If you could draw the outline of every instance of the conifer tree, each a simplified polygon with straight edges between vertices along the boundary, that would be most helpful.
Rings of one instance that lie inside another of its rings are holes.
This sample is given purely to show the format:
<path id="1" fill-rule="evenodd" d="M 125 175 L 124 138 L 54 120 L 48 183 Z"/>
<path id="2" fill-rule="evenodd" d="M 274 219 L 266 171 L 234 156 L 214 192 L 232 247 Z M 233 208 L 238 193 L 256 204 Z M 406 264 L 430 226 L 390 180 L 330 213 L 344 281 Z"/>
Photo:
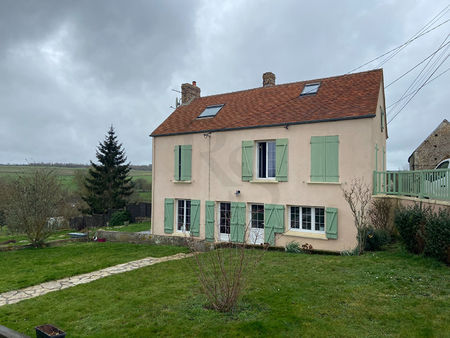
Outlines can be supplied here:
<path id="1" fill-rule="evenodd" d="M 126 206 L 128 196 L 132 194 L 134 185 L 131 181 L 131 177 L 128 176 L 130 169 L 130 163 L 126 163 L 127 159 L 121 143 L 119 144 L 112 125 L 103 142 L 99 144 L 96 154 L 99 164 L 91 162 L 91 166 L 88 177 L 86 179 L 85 186 L 87 189 L 87 194 L 81 198 L 90 206 L 90 213 L 105 213 L 109 210 L 114 209 L 120 209 Z"/>

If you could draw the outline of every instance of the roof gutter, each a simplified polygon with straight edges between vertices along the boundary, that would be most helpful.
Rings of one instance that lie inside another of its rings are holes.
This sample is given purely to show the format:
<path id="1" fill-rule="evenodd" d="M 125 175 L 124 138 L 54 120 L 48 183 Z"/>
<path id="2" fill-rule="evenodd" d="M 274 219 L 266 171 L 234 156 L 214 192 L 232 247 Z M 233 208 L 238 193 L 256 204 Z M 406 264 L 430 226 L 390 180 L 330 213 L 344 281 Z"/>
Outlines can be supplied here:
<path id="1" fill-rule="evenodd" d="M 325 119 L 306 121 L 292 122 L 273 124 L 252 126 L 240 127 L 229 128 L 213 129 L 208 129 L 197 131 L 181 132 L 161 134 L 153 134 L 153 133 L 148 136 L 155 137 L 170 136 L 190 134 L 204 133 L 213 132 L 220 132 L 237 130 L 250 129 L 262 128 L 273 127 L 280 127 L 278 126 L 288 127 L 291 125 L 298 125 L 315 123 L 328 122 L 342 121 L 369 118 L 374 118 L 377 114 L 369 114 L 360 116 L 352 117 L 345 117 L 339 118 Z"/>

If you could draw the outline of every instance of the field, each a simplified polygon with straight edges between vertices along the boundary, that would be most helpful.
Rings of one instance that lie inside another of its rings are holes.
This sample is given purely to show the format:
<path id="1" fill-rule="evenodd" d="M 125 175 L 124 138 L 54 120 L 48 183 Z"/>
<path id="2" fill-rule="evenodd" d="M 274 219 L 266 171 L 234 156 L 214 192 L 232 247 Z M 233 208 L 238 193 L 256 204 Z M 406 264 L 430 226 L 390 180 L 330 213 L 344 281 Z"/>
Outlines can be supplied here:
<path id="1" fill-rule="evenodd" d="M 34 336 L 33 327 L 49 322 L 66 331 L 68 336 L 112 337 L 191 336 L 213 337 L 236 336 L 372 337 L 386 336 L 399 337 L 448 337 L 450 330 L 450 269 L 437 261 L 410 254 L 397 246 L 384 252 L 370 253 L 360 256 L 313 255 L 268 251 L 249 279 L 249 284 L 235 313 L 218 313 L 205 306 L 205 299 L 200 292 L 193 259 L 166 262 L 106 278 L 11 305 L 0 307 L 0 323 L 23 333 Z M 13 258 L 16 263 L 8 266 L 3 278 L 13 278 L 8 269 L 26 270 L 29 252 L 4 253 L 3 262 Z M 74 256 L 79 256 L 78 265 L 89 264 L 100 256 L 93 248 L 81 248 Z M 52 269 L 52 259 L 46 260 L 43 248 L 42 259 L 39 263 L 41 270 Z M 119 248 L 110 257 L 128 254 L 128 249 Z M 6 283 L 17 285 L 17 281 L 10 280 Z M 19 283 L 27 278 L 21 276 Z M 70 255 L 61 253 L 64 258 Z"/>
<path id="2" fill-rule="evenodd" d="M 37 169 L 41 169 L 44 168 L 54 170 L 58 176 L 62 185 L 70 191 L 72 192 L 76 190 L 76 185 L 74 179 L 76 171 L 84 171 L 88 169 L 84 168 L 53 167 L 46 167 L 26 165 L 0 165 L 0 178 L 3 177 L 11 179 L 17 178 L 20 175 L 28 175 Z M 152 181 L 152 172 L 149 170 L 139 170 L 131 169 L 130 174 L 133 180 L 143 179 L 150 184 Z M 151 192 L 137 191 L 141 201 L 150 202 L 151 200 Z"/>

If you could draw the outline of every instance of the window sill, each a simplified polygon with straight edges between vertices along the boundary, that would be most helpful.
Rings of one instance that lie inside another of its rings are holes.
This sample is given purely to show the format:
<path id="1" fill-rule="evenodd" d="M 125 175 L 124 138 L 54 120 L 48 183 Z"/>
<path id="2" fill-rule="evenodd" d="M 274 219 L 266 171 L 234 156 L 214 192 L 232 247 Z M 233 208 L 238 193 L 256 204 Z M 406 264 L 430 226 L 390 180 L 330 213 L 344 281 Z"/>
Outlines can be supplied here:
<path id="1" fill-rule="evenodd" d="M 182 181 L 172 180 L 173 183 L 178 184 L 191 184 L 192 182 L 191 180 L 187 181 Z"/>
<path id="2" fill-rule="evenodd" d="M 290 230 L 283 234 L 287 236 L 298 237 L 306 238 L 317 239 L 328 240 L 325 233 L 321 234 L 317 233 L 311 233 L 299 231 L 291 230 Z"/>
<path id="3" fill-rule="evenodd" d="M 318 182 L 308 181 L 307 184 L 311 184 L 326 185 L 341 185 L 341 182 Z"/>
<path id="4" fill-rule="evenodd" d="M 275 184 L 279 183 L 279 181 L 270 179 L 257 179 L 249 181 L 249 183 L 261 183 L 266 184 L 264 183 L 271 184 Z"/>

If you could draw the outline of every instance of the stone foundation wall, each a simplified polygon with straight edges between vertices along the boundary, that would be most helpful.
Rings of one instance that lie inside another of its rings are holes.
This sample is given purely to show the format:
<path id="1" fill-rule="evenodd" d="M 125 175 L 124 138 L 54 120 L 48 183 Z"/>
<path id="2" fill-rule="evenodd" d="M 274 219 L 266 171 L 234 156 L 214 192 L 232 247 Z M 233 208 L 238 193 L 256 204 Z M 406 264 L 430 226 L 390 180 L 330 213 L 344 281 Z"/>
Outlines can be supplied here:
<path id="1" fill-rule="evenodd" d="M 168 245 L 190 247 L 197 251 L 209 251 L 214 249 L 215 247 L 214 243 L 208 242 L 204 240 L 193 239 L 189 237 L 171 236 L 166 236 L 154 235 L 142 233 L 127 233 L 123 232 L 109 231 L 100 230 L 95 233 L 98 238 L 104 238 L 108 241 L 115 242 L 125 242 L 139 244 Z"/>

